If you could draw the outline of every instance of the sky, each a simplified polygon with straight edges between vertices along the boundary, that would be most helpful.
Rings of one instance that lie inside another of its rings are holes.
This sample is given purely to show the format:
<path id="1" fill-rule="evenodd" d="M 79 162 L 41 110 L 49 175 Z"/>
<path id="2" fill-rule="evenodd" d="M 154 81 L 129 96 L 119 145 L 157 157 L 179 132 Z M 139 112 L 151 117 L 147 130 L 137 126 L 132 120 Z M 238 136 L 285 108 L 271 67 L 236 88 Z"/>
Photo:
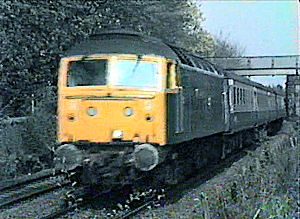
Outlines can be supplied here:
<path id="1" fill-rule="evenodd" d="M 297 0 L 267 1 L 241 1 L 204 1 L 196 0 L 201 4 L 200 9 L 206 19 L 203 26 L 208 31 L 215 36 L 220 36 L 220 32 L 222 37 L 229 40 L 233 43 L 244 49 L 244 56 L 255 56 L 290 55 L 299 55 L 299 22 Z M 271 84 L 275 85 L 279 84 L 284 86 L 285 80 L 285 76 L 269 77 L 264 77 L 252 77 L 251 79 L 267 85 Z"/>

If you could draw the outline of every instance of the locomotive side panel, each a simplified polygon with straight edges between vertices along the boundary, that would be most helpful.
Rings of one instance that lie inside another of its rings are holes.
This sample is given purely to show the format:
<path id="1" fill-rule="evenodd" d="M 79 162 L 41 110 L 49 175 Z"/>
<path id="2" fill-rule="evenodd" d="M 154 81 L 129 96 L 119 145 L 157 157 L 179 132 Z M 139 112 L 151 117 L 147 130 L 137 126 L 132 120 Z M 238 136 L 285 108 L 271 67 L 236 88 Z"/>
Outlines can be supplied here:
<path id="1" fill-rule="evenodd" d="M 175 143 L 192 139 L 211 135 L 225 131 L 224 117 L 223 84 L 223 78 L 210 72 L 204 71 L 190 67 L 184 65 L 180 72 L 182 75 L 182 88 L 178 94 L 168 94 L 168 134 L 170 143 Z"/>

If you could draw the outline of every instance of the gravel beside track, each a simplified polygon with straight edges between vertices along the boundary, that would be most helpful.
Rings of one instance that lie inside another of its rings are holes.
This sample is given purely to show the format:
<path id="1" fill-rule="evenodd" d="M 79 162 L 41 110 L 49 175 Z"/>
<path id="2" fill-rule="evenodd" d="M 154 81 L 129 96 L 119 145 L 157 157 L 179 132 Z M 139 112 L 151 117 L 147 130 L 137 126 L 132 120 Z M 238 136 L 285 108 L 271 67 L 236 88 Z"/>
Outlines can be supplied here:
<path id="1" fill-rule="evenodd" d="M 67 189 L 68 188 L 61 188 L 63 189 L 53 191 L 30 200 L 23 201 L 17 204 L 11 208 L 4 211 L 0 212 L 0 218 L 40 218 L 60 209 L 60 205 L 62 202 L 61 197 L 66 193 Z"/>
<path id="2" fill-rule="evenodd" d="M 64 180 L 59 178 L 55 178 L 53 179 L 49 179 L 46 181 L 40 181 L 36 182 L 15 190 L 9 190 L 5 192 L 0 194 L 0 208 L 3 208 L 7 206 L 32 197 L 38 195 L 60 188 L 62 186 L 68 184 L 62 181 Z"/>
<path id="3" fill-rule="evenodd" d="M 241 158 L 242 156 L 240 153 L 235 156 L 231 157 L 232 161 L 226 160 L 216 165 L 211 166 L 206 168 L 202 170 L 203 172 L 196 176 L 191 178 L 185 182 L 178 185 L 168 192 L 167 197 L 167 201 L 163 206 L 146 211 L 145 211 L 133 218 L 202 218 L 204 215 L 204 210 L 201 206 L 201 200 L 203 199 L 203 195 L 207 190 L 216 189 L 215 187 L 224 183 L 234 174 L 236 168 L 248 161 L 247 156 Z"/>

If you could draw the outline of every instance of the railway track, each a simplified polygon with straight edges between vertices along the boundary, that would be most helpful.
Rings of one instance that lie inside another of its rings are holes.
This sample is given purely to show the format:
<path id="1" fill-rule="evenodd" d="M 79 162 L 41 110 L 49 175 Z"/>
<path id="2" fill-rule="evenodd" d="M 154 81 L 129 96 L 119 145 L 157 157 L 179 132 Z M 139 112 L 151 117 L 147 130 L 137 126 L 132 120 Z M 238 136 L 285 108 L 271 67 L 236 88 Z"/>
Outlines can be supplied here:
<path id="1" fill-rule="evenodd" d="M 0 181 L 0 192 L 19 186 L 29 183 L 49 177 L 56 175 L 57 175 L 53 169 L 48 169 L 41 171 L 32 175 L 28 175 L 16 178 L 17 179 L 9 179 L 4 181 Z"/>
<path id="2" fill-rule="evenodd" d="M 143 201 L 133 208 L 132 209 L 125 212 L 119 216 L 115 217 L 121 219 L 126 219 L 131 217 L 137 214 L 141 211 L 149 207 L 153 206 L 160 201 L 160 197 L 165 196 L 161 193 L 157 194 L 157 191 L 155 191 L 148 197 L 146 197 L 144 201 Z"/>
<path id="3" fill-rule="evenodd" d="M 76 197 L 75 202 L 70 205 L 60 208 L 62 209 L 57 209 L 49 214 L 42 217 L 40 218 L 45 219 L 54 219 L 64 215 L 88 204 L 90 204 L 97 199 L 101 199 L 102 198 L 106 195 L 110 194 L 111 190 L 99 191 L 99 192 L 92 195 L 84 190 L 83 188 L 77 188 L 77 193 Z M 140 211 L 144 209 L 148 206 L 153 205 L 158 201 L 157 196 L 158 198 L 157 193 L 159 193 L 155 190 L 153 190 L 149 192 L 145 192 L 141 193 L 132 199 L 134 201 L 130 202 L 127 202 L 128 205 L 131 205 L 130 209 L 126 210 L 124 208 L 124 212 L 115 215 L 111 215 L 115 218 L 128 218 L 136 214 Z M 138 199 L 141 200 L 139 204 L 133 202 Z M 123 193 L 119 191 L 119 195 Z M 114 207 L 118 208 L 118 204 Z M 131 206 L 134 205 L 135 207 Z"/>
<path id="4" fill-rule="evenodd" d="M 4 181 L 0 183 L 0 209 L 6 208 L 9 206 L 24 200 L 58 189 L 69 184 L 62 175 L 58 173 L 54 174 L 53 170 L 49 169 L 50 170 L 45 170 L 29 176 L 26 176 L 11 180 Z"/>
<path id="5" fill-rule="evenodd" d="M 0 210 L 6 210 L 15 204 L 28 199 L 36 197 L 63 187 L 72 184 L 64 179 L 65 178 L 58 173 L 53 173 L 53 170 L 49 169 L 50 170 L 45 170 L 32 175 L 25 176 L 0 182 Z M 63 206 L 59 209 L 57 209 L 48 214 L 39 218 L 48 219 L 53 219 L 66 214 L 73 211 L 77 208 L 81 207 L 91 202 L 100 196 L 107 194 L 111 190 L 102 191 L 93 195 L 92 197 L 88 197 L 89 194 L 85 192 L 83 188 L 77 188 L 76 202 L 70 205 Z M 148 206 L 155 203 L 155 199 L 154 195 L 146 200 L 140 205 L 132 210 L 125 213 L 117 218 L 127 218 L 137 213 Z"/>
<path id="6" fill-rule="evenodd" d="M 167 186 L 161 190 L 162 192 L 152 194 L 152 196 L 147 198 L 143 201 L 137 206 L 117 217 L 116 218 L 122 219 L 126 219 L 131 217 L 137 214 L 145 209 L 150 206 L 162 205 L 162 199 L 165 202 L 173 202 L 176 198 L 176 194 L 174 198 L 173 195 L 179 191 L 179 193 L 183 186 L 185 190 L 194 186 L 195 182 L 198 184 L 206 181 L 215 175 L 223 171 L 230 166 L 235 162 L 242 158 L 249 150 L 253 150 L 260 145 L 254 145 L 244 149 L 236 153 L 232 154 L 225 159 L 215 164 L 207 166 L 191 176 L 190 178 L 183 182 L 178 185 L 171 186 Z M 184 184 L 184 186 L 181 185 Z M 163 199 L 160 198 L 163 197 Z"/>
<path id="7" fill-rule="evenodd" d="M 139 193 L 143 195 L 138 195 L 138 198 L 133 198 L 133 201 L 127 202 L 122 204 L 124 209 L 122 210 L 115 214 L 111 214 L 112 217 L 122 219 L 129 218 L 137 214 L 145 209 L 150 206 L 162 205 L 162 199 L 165 202 L 171 201 L 172 195 L 180 189 L 182 183 L 179 185 L 171 186 L 167 186 L 162 189 L 154 189 L 150 192 L 145 191 Z M 210 178 L 214 175 L 218 174 L 228 167 L 234 162 L 238 160 L 244 156 L 249 150 L 253 150 L 260 145 L 255 145 L 245 148 L 238 152 L 232 154 L 225 159 L 220 161 L 216 164 L 210 165 L 200 170 L 189 178 L 183 183 L 188 185 L 183 187 L 190 187 L 195 181 L 199 181 L 204 182 Z M 81 197 L 87 197 L 85 198 L 81 199 L 81 201 L 65 207 L 50 214 L 41 218 L 46 219 L 53 219 L 71 212 L 75 209 L 85 206 L 87 204 L 92 202 L 108 191 L 104 191 L 94 195 L 91 197 L 84 196 L 87 195 L 83 192 L 81 192 Z M 113 211 L 118 212 L 118 205 Z M 124 206 L 131 206 L 125 210 Z M 134 201 L 134 199 L 138 200 L 140 201 Z"/>
<path id="8" fill-rule="evenodd" d="M 149 200 L 133 210 L 130 211 L 117 218 L 121 219 L 125 219 L 135 215 L 136 214 L 149 206 L 153 205 L 155 204 L 155 200 Z"/>
<path id="9" fill-rule="evenodd" d="M 45 219 L 54 219 L 73 211 L 75 209 L 83 206 L 91 202 L 100 196 L 104 194 L 106 194 L 110 192 L 110 190 L 102 191 L 93 195 L 91 196 L 93 197 L 89 197 L 90 193 L 89 193 L 83 188 L 76 188 L 76 193 L 78 193 L 74 196 L 73 203 L 68 205 L 67 200 L 64 207 L 62 206 L 61 208 L 54 211 L 49 214 L 42 217 L 40 218 Z"/>
<path id="10" fill-rule="evenodd" d="M 13 204 L 32 197 L 55 190 L 71 183 L 64 182 L 64 178 L 58 174 L 54 175 L 52 170 L 46 170 L 33 175 L 0 183 L 0 209 L 2 209 Z M 160 203 L 159 196 L 165 196 L 169 198 L 177 189 L 176 186 L 166 187 L 163 193 L 159 192 L 152 192 L 143 197 L 133 204 L 129 202 L 130 208 L 125 208 L 117 214 L 112 216 L 116 218 L 128 218 L 133 216 L 144 210 L 146 208 L 150 206 L 154 206 Z M 81 188 L 77 188 L 78 192 L 77 201 L 70 205 L 66 206 L 61 205 L 60 209 L 56 209 L 49 214 L 42 217 L 46 219 L 57 218 L 70 212 L 74 211 L 74 209 L 82 207 L 96 199 L 104 193 L 109 191 L 99 192 L 91 197 L 86 194 Z M 230 155 L 226 159 L 221 161 L 217 164 L 204 168 L 197 174 L 197 178 L 206 181 L 212 174 L 212 172 L 216 174 L 223 170 L 235 161 L 242 157 L 246 150 L 252 149 L 248 147 L 238 153 Z"/>

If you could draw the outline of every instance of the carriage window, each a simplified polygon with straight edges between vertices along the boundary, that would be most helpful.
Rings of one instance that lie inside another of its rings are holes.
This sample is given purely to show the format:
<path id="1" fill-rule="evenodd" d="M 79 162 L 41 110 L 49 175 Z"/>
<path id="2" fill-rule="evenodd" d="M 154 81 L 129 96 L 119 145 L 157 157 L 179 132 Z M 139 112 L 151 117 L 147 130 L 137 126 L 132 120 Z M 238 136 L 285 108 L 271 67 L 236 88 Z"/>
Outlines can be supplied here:
<path id="1" fill-rule="evenodd" d="M 240 88 L 240 98 L 239 102 L 240 100 L 239 104 L 242 105 L 243 101 L 243 89 Z"/>
<path id="2" fill-rule="evenodd" d="M 177 81 L 179 72 L 179 70 L 176 75 L 175 68 L 175 64 L 171 63 L 167 63 L 167 88 L 173 89 L 174 88 L 178 87 L 179 82 Z"/>
<path id="3" fill-rule="evenodd" d="M 240 99 L 240 103 L 242 106 L 243 103 L 243 99 L 244 91 L 245 90 L 241 89 Z"/>
<path id="4" fill-rule="evenodd" d="M 237 88 L 237 102 L 238 106 L 240 102 L 239 100 L 240 96 L 240 90 L 241 89 Z"/>
<path id="5" fill-rule="evenodd" d="M 234 87 L 233 90 L 233 99 L 234 103 L 232 104 L 236 105 L 236 87 Z"/>

